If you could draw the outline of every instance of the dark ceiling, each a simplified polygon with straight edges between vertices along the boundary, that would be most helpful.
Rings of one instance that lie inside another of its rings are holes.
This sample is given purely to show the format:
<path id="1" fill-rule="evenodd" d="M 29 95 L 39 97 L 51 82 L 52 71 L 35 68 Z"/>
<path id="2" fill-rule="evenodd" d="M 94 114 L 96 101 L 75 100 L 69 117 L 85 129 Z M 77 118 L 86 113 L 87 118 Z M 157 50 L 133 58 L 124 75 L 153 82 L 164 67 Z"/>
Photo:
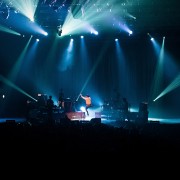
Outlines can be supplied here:
<path id="1" fill-rule="evenodd" d="M 115 18 L 122 21 L 124 23 L 136 34 L 148 33 L 154 33 L 173 34 L 180 31 L 180 14 L 179 7 L 180 4 L 178 0 L 110 0 L 78 0 L 74 1 L 70 0 L 40 0 L 36 11 L 35 16 L 36 21 L 39 25 L 48 29 L 54 28 L 60 24 L 63 24 L 67 16 L 69 9 L 73 15 L 73 11 L 74 7 L 79 7 L 83 9 L 83 20 L 91 21 L 92 25 L 100 29 L 99 31 L 111 33 L 121 33 L 121 31 L 114 26 L 115 22 Z M 5 1 L 0 0 L 1 4 L 0 8 L 0 23 L 4 25 L 6 24 L 4 18 L 4 9 L 7 7 Z M 9 16 L 14 16 L 12 9 L 14 0 L 9 5 L 10 12 Z M 111 8 L 112 20 L 107 21 L 106 13 L 110 13 L 109 12 Z M 89 18 L 85 18 L 91 13 L 93 15 Z M 93 21 L 93 18 L 96 18 L 99 17 L 99 20 Z M 81 15 L 78 17 L 73 17 L 81 19 L 82 17 Z M 12 26 L 10 23 L 6 26 Z"/>

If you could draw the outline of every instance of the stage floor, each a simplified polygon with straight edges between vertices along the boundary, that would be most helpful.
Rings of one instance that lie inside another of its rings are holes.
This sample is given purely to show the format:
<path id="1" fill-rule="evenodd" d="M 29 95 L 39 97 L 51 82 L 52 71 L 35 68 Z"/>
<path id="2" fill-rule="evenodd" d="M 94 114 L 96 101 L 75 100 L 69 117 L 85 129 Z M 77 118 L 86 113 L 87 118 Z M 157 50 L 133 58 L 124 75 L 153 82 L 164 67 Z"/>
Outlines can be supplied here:
<path id="1" fill-rule="evenodd" d="M 153 118 L 148 118 L 148 123 L 152 123 L 167 124 L 180 124 L 180 118 L 178 119 L 179 118 L 173 119 L 169 119 Z M 4 118 L 0 118 L 0 123 L 11 122 L 13 121 L 17 123 L 26 123 L 27 121 L 27 119 L 23 117 L 6 117 L 8 118 L 2 117 Z M 102 116 L 101 121 L 101 123 L 113 126 L 118 126 L 118 125 L 120 121 L 119 121 L 115 119 L 111 119 L 103 118 Z M 92 119 L 96 117 L 93 116 L 88 116 L 82 119 L 73 119 L 70 121 L 81 121 L 86 122 L 84 121 L 90 122 L 91 120 Z"/>

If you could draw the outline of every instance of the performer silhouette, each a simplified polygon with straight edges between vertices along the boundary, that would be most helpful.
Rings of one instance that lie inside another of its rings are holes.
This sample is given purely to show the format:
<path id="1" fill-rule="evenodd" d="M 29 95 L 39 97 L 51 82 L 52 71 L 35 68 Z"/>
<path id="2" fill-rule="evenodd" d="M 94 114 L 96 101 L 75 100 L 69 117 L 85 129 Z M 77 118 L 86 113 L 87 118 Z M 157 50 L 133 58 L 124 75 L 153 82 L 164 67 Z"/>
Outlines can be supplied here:
<path id="1" fill-rule="evenodd" d="M 51 125 L 53 124 L 53 113 L 54 101 L 52 100 L 52 96 L 50 95 L 47 101 L 47 106 L 48 120 L 48 124 Z"/>
<path id="2" fill-rule="evenodd" d="M 80 97 L 85 100 L 86 106 L 86 112 L 89 117 L 89 113 L 88 110 L 90 106 L 91 108 L 91 97 L 88 95 L 84 96 L 81 94 L 80 93 Z"/>

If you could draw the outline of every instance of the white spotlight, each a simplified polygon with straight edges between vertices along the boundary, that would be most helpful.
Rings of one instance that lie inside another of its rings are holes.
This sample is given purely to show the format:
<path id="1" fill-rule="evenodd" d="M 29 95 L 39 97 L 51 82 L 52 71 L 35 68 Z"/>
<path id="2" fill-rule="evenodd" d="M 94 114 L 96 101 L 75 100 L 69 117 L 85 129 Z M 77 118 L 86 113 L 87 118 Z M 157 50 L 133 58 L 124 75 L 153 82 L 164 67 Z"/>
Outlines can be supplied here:
<path id="1" fill-rule="evenodd" d="M 48 36 L 48 33 L 46 32 L 42 33 L 46 36 Z"/>
<path id="2" fill-rule="evenodd" d="M 98 35 L 98 32 L 96 31 L 93 33 L 96 35 Z"/>
<path id="3" fill-rule="evenodd" d="M 129 31 L 129 36 L 133 34 L 133 32 L 131 31 Z"/>

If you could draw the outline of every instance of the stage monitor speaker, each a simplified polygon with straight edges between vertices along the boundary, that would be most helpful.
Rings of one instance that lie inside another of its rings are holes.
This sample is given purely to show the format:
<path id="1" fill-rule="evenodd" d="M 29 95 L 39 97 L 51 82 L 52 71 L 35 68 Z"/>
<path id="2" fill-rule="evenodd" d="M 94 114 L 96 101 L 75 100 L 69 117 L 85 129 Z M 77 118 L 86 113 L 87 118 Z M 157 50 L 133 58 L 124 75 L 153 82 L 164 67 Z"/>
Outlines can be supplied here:
<path id="1" fill-rule="evenodd" d="M 98 125 L 101 124 L 101 118 L 92 118 L 90 121 L 90 123 L 94 125 Z"/>
<path id="2" fill-rule="evenodd" d="M 139 105 L 139 112 L 143 112 L 141 111 L 145 112 L 148 111 L 148 104 L 145 102 L 141 102 Z"/>

